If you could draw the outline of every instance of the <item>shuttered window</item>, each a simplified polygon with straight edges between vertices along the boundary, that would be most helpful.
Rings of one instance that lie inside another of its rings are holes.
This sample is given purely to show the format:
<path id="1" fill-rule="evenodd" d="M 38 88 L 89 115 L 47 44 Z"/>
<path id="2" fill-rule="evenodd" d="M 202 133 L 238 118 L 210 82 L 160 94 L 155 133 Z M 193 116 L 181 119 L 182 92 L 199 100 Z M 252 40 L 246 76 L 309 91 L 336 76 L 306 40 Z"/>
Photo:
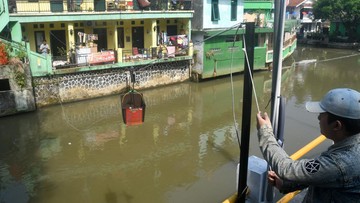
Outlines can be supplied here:
<path id="1" fill-rule="evenodd" d="M 231 19 L 232 21 L 236 21 L 237 19 L 237 0 L 231 0 Z"/>
<path id="2" fill-rule="evenodd" d="M 212 8 L 211 9 L 212 13 L 211 14 L 211 20 L 214 21 L 220 20 L 220 15 L 219 11 L 218 0 L 211 0 L 212 4 Z"/>

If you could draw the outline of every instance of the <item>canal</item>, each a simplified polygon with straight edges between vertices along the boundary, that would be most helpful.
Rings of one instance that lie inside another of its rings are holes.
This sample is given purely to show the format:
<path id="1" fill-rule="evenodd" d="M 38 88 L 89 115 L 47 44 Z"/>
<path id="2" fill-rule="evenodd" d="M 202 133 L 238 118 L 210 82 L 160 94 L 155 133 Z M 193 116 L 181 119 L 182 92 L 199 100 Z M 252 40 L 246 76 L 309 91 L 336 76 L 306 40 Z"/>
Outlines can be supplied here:
<path id="1" fill-rule="evenodd" d="M 35 112 L 0 118 L 0 202 L 61 203 L 65 202 L 90 203 L 192 203 L 220 203 L 236 191 L 236 167 L 239 157 L 239 146 L 235 131 L 235 122 L 241 124 L 243 93 L 243 74 L 230 77 L 221 78 L 198 83 L 188 82 L 141 91 L 147 103 L 145 121 L 142 125 L 128 126 L 123 124 L 119 95 L 53 106 L 40 109 Z M 359 52 L 348 50 L 328 49 L 299 46 L 293 55 L 284 62 L 284 66 L 289 66 L 294 62 L 302 61 L 296 67 L 283 69 L 283 74 L 288 76 L 282 82 L 282 94 L 286 99 L 285 149 L 290 155 L 319 135 L 317 115 L 306 112 L 304 105 L 306 101 L 320 99 L 330 89 L 338 87 L 348 87 L 360 90 L 360 57 Z M 268 87 L 272 72 L 262 71 L 254 74 L 255 87 L 261 111 L 270 112 L 270 91 Z M 257 110 L 254 102 L 251 129 L 250 154 L 261 157 L 257 141 L 255 115 Z M 331 141 L 326 141 L 305 156 L 312 156 L 318 154 L 330 145 Z"/>

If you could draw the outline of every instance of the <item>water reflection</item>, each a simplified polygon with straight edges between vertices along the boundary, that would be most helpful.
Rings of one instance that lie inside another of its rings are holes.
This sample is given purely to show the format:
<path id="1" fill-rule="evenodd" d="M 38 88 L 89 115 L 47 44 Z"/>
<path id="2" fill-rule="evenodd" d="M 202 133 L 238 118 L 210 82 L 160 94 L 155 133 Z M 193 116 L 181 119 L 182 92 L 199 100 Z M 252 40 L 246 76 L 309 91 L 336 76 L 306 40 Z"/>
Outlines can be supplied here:
<path id="1" fill-rule="evenodd" d="M 170 86 L 142 91 L 147 105 L 144 125 L 126 127 L 122 121 L 119 95 L 44 108 L 35 113 L 30 113 L 12 117 L 1 118 L 0 134 L 0 202 L 69 202 L 205 202 L 220 202 L 235 191 L 235 172 L 239 154 L 239 147 L 234 126 L 232 104 L 234 98 L 234 110 L 237 123 L 241 123 L 243 86 L 243 75 L 235 75 L 234 80 L 234 97 L 232 97 L 230 78 L 224 78 L 198 83 L 187 82 Z M 284 70 L 282 93 L 287 99 L 286 111 L 285 146 L 290 154 L 318 135 L 318 122 L 315 115 L 307 113 L 304 108 L 304 102 L 313 99 L 320 99 L 327 90 L 337 87 L 347 87 L 358 88 L 360 56 L 345 57 L 357 53 L 347 50 L 320 49 L 300 47 L 296 52 L 284 65 L 288 65 L 295 61 L 316 59 L 316 63 L 302 63 L 295 67 Z M 269 86 L 272 72 L 257 72 L 254 81 L 261 111 L 269 111 L 268 103 L 270 95 Z M 255 121 L 251 127 L 250 154 L 261 156 L 259 151 L 255 134 Z M 330 145 L 326 143 L 311 154 L 316 153 Z M 258 111 L 254 103 L 252 112 Z M 251 120 L 256 121 L 254 112 Z M 334 60 L 329 60 L 337 57 L 344 57 Z"/>
<path id="2" fill-rule="evenodd" d="M 27 121 L 29 120 L 28 113 L 21 117 L 23 118 L 15 119 L 15 117 L 10 117 L 1 120 L 0 130 L 1 134 L 0 139 L 0 202 L 28 202 L 30 198 L 36 195 L 36 185 L 40 176 L 41 166 L 35 163 L 39 159 L 37 154 L 34 152 L 34 148 L 38 146 L 38 141 L 36 137 L 37 126 L 32 126 L 38 124 L 36 120 Z"/>

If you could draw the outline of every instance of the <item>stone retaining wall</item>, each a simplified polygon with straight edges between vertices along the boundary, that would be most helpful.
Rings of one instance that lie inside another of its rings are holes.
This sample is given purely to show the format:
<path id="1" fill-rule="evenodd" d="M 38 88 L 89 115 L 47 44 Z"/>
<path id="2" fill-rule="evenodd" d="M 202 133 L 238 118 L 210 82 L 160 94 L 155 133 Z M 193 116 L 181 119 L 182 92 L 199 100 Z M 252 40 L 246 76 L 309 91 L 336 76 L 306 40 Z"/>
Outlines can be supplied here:
<path id="1" fill-rule="evenodd" d="M 33 79 L 37 107 L 39 107 L 67 102 L 76 101 L 114 94 L 119 94 L 127 91 L 130 87 L 130 71 L 133 71 L 135 78 L 134 88 L 138 90 L 153 87 L 181 82 L 189 79 L 190 72 L 189 74 L 190 61 L 186 60 L 182 61 L 178 61 L 165 63 L 159 63 L 143 66 L 138 66 L 126 68 L 120 68 L 104 70 L 84 72 L 50 76 L 46 77 L 37 77 Z"/>

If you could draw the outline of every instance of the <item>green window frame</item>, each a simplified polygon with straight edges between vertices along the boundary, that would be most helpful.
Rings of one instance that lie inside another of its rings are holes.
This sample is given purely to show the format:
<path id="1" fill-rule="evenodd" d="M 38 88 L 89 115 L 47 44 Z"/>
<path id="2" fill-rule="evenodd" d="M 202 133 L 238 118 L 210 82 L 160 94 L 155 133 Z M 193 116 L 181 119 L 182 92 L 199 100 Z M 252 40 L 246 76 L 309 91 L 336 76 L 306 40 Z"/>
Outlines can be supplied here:
<path id="1" fill-rule="evenodd" d="M 237 7 L 238 3 L 237 5 L 237 0 L 231 0 L 231 21 L 236 21 L 237 19 Z"/>
<path id="2" fill-rule="evenodd" d="M 219 11 L 218 0 L 211 0 L 211 12 L 212 10 L 211 16 L 211 20 L 214 21 L 220 20 L 220 15 Z"/>

